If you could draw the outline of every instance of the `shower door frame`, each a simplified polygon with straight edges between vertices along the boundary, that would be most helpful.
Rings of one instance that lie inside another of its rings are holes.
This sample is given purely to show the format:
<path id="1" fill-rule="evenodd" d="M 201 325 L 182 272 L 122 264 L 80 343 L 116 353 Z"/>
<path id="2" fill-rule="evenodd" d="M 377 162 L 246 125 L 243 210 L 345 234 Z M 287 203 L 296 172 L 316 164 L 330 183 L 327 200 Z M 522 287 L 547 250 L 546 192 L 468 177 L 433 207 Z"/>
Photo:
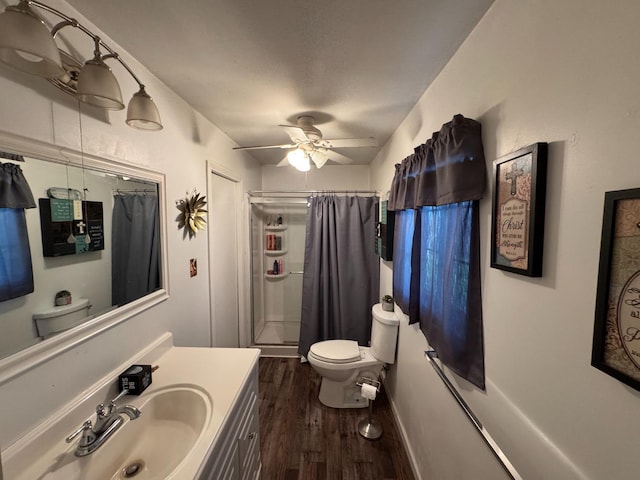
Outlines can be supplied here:
<path id="1" fill-rule="evenodd" d="M 247 192 L 248 208 L 249 249 L 250 303 L 250 311 L 251 317 L 250 326 L 251 344 L 262 349 L 262 356 L 298 356 L 297 351 L 298 345 L 284 344 L 256 344 L 255 339 L 255 313 L 254 298 L 255 294 L 254 287 L 254 257 L 253 250 L 254 246 L 253 221 L 252 205 L 256 203 L 269 204 L 278 204 L 288 199 L 298 201 L 293 203 L 299 203 L 308 202 L 309 197 L 316 195 L 325 195 L 329 194 L 342 195 L 371 195 L 380 196 L 377 190 L 330 190 L 256 190 Z"/>
<path id="2" fill-rule="evenodd" d="M 297 340 L 295 344 L 287 343 L 260 343 L 256 342 L 255 320 L 256 311 L 255 306 L 255 299 L 256 293 L 254 283 L 254 269 L 256 266 L 254 260 L 254 249 L 261 250 L 261 256 L 264 256 L 261 242 L 259 246 L 254 245 L 255 236 L 254 231 L 253 204 L 268 205 L 300 205 L 308 203 L 308 197 L 313 192 L 297 191 L 250 191 L 246 194 L 248 199 L 249 245 L 250 305 L 251 319 L 250 323 L 251 345 L 259 347 L 263 350 L 262 356 L 297 356 Z M 259 241 L 262 242 L 262 236 Z"/>

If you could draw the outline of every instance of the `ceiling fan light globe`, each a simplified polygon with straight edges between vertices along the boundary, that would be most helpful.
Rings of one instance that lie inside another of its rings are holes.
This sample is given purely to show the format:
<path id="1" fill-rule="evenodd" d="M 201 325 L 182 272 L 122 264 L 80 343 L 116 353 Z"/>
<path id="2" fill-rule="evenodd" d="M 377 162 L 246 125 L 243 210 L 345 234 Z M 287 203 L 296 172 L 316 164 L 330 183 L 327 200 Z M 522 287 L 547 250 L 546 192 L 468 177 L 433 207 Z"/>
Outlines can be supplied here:
<path id="1" fill-rule="evenodd" d="M 304 161 L 295 166 L 296 169 L 302 172 L 306 172 L 310 170 L 310 163 L 308 159 L 305 159 Z"/>
<path id="2" fill-rule="evenodd" d="M 302 149 L 297 148 L 288 152 L 287 157 L 288 162 L 293 166 L 300 171 L 308 171 L 310 168 L 310 164 L 308 159 L 305 153 Z"/>

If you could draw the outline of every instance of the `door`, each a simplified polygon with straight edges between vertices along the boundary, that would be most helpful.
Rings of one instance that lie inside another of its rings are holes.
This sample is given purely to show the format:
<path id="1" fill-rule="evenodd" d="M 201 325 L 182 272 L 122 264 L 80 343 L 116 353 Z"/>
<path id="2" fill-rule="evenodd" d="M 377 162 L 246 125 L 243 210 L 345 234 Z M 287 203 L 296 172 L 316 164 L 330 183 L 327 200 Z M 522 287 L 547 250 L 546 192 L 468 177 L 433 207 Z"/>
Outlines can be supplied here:
<path id="1" fill-rule="evenodd" d="M 209 176 L 209 218 L 208 223 L 209 237 L 211 320 L 211 345 L 215 347 L 239 347 L 238 265 L 238 250 L 237 219 L 240 209 L 238 205 L 237 194 L 238 182 L 212 171 Z"/>

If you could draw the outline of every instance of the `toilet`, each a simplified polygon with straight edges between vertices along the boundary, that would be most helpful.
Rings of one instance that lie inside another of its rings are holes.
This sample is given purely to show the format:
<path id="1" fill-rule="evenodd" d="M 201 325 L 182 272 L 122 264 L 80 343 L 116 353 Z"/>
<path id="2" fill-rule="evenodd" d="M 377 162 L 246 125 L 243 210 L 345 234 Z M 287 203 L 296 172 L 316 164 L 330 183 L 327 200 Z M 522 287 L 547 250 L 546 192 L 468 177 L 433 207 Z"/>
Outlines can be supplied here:
<path id="1" fill-rule="evenodd" d="M 311 365 L 322 377 L 319 399 L 324 405 L 335 408 L 362 408 L 368 406 L 368 400 L 359 395 L 361 390 L 356 384 L 362 376 L 376 381 L 384 365 L 394 363 L 399 320 L 394 312 L 383 311 L 381 304 L 377 304 L 372 307 L 372 322 L 370 347 L 359 346 L 356 341 L 348 340 L 330 340 L 318 342 L 311 346 L 307 358 Z"/>
<path id="2" fill-rule="evenodd" d="M 92 318 L 89 312 L 91 305 L 88 299 L 78 299 L 66 305 L 52 307 L 35 313 L 33 315 L 39 337 L 46 338 L 69 329 Z"/>

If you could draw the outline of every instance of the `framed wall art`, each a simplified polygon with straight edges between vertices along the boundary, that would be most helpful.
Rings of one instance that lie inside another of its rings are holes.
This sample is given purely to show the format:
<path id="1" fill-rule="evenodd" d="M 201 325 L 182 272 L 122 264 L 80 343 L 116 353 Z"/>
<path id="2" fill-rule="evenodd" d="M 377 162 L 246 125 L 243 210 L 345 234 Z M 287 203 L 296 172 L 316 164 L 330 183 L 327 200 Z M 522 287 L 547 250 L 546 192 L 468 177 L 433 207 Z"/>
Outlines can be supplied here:
<path id="1" fill-rule="evenodd" d="M 635 389 L 640 391 L 640 188 L 609 192 L 605 194 L 604 210 L 596 301 L 595 321 L 592 356 L 592 365 Z"/>
<path id="2" fill-rule="evenodd" d="M 547 143 L 536 143 L 493 161 L 493 191 L 491 260 L 490 267 L 533 277 L 542 276 L 542 257 L 543 253 L 547 163 Z"/>

